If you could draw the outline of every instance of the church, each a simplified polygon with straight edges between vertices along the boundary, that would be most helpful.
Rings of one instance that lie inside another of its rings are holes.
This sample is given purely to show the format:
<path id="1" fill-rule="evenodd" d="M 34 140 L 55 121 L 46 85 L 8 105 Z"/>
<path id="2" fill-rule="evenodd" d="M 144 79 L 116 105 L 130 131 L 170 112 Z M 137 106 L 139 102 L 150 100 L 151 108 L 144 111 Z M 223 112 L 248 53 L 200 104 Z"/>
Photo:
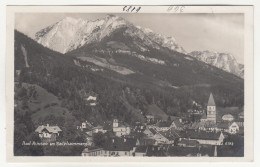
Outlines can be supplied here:
<path id="1" fill-rule="evenodd" d="M 208 103 L 207 106 L 207 111 L 206 115 L 203 115 L 205 116 L 201 118 L 201 122 L 208 121 L 213 123 L 216 124 L 216 106 L 212 93 L 211 93 L 209 97 Z"/>

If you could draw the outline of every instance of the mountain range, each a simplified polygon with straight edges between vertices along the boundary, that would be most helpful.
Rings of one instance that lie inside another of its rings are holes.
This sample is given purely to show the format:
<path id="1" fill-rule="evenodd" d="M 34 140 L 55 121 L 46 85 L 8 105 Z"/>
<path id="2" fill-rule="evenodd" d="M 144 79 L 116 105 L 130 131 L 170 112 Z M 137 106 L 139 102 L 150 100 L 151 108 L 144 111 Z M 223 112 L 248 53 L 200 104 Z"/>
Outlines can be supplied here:
<path id="1" fill-rule="evenodd" d="M 67 18 L 37 33 L 36 39 L 32 39 L 20 32 L 15 31 L 15 71 L 21 71 L 20 75 L 15 78 L 19 83 L 24 83 L 32 85 L 37 85 L 37 89 L 42 89 L 56 97 L 59 101 L 59 111 L 65 108 L 69 111 L 65 115 L 71 115 L 77 120 L 82 122 L 86 120 L 101 124 L 107 120 L 111 120 L 116 117 L 124 122 L 131 124 L 137 121 L 143 122 L 145 113 L 149 112 L 151 107 L 158 108 L 167 115 L 172 116 L 180 116 L 186 112 L 192 105 L 193 100 L 202 105 L 206 105 L 209 94 L 212 92 L 216 103 L 218 107 L 242 107 L 244 103 L 244 80 L 240 77 L 199 60 L 195 55 L 189 55 L 172 37 L 168 38 L 158 34 L 154 33 L 150 30 L 137 27 L 123 19 L 119 17 L 109 15 L 105 18 L 94 22 L 78 20 Z M 92 92 L 97 95 L 97 102 L 96 106 L 90 106 L 84 101 L 85 95 Z M 45 113 L 43 109 L 28 111 L 35 114 L 40 113 Z M 42 115 L 38 114 L 36 122 L 43 120 L 46 114 Z M 92 24 L 92 27 L 86 27 L 82 25 Z M 83 26 L 74 27 L 75 24 L 79 24 Z M 56 112 L 54 110 L 47 112 Z"/>
<path id="2" fill-rule="evenodd" d="M 236 75 L 243 78 L 244 74 L 244 65 L 240 64 L 236 61 L 235 57 L 229 53 L 221 53 L 205 50 L 207 51 L 195 51 L 187 53 L 182 46 L 177 43 L 174 37 L 168 37 L 154 32 L 148 28 L 143 28 L 139 26 L 136 26 L 121 17 L 113 15 L 108 15 L 104 18 L 95 20 L 95 21 L 86 20 L 67 17 L 39 31 L 35 35 L 35 40 L 44 46 L 61 53 L 67 53 L 87 45 L 102 41 L 106 37 L 110 36 L 111 33 L 120 29 L 124 28 L 126 29 L 125 33 L 132 37 L 136 39 L 140 39 L 140 41 L 133 44 L 136 46 L 136 50 L 142 52 L 149 52 L 147 46 L 155 49 L 159 49 L 162 47 L 167 48 L 170 50 L 179 52 L 193 57 L 208 64 L 212 65 L 225 71 Z"/>

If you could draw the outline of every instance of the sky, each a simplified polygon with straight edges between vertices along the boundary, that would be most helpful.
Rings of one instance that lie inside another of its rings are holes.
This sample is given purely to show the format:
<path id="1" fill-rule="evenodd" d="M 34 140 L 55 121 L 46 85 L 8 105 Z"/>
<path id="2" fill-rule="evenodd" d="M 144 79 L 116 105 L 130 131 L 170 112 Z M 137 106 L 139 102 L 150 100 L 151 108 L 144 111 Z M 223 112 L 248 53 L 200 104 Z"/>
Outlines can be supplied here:
<path id="1" fill-rule="evenodd" d="M 115 14 L 125 19 L 137 26 L 150 29 L 157 33 L 168 36 L 174 37 L 179 44 L 188 52 L 195 51 L 202 51 L 207 50 L 221 52 L 227 52 L 233 54 L 236 58 L 238 62 L 243 64 L 244 60 L 244 14 L 216 14 L 212 13 L 204 14 L 175 14 L 171 13 L 163 14 L 155 13 L 157 14 L 143 14 L 145 13 L 129 14 L 125 13 L 119 14 Z M 18 31 L 22 32 L 32 38 L 34 38 L 35 33 L 44 28 L 57 22 L 66 17 L 80 18 L 93 21 L 105 17 L 106 14 L 86 13 L 17 13 L 15 19 L 15 27 Z"/>

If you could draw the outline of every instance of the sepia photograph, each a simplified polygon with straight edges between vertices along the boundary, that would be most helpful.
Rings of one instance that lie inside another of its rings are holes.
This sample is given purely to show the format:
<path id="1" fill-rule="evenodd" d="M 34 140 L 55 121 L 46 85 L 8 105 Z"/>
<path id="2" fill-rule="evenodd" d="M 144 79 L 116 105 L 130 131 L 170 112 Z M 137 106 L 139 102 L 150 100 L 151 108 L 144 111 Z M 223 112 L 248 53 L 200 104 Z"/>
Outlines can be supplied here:
<path id="1" fill-rule="evenodd" d="M 248 40 L 246 35 L 248 32 L 245 13 L 241 12 L 198 12 L 184 12 L 191 7 L 179 6 L 164 6 L 164 12 L 144 12 L 148 6 L 117 6 L 122 11 L 83 12 L 75 7 L 74 12 L 56 12 L 51 11 L 14 12 L 13 19 L 12 39 L 13 67 L 12 75 L 13 87 L 13 104 L 11 112 L 12 127 L 11 152 L 14 157 L 25 156 L 31 157 L 44 156 L 69 156 L 86 158 L 95 157 L 209 157 L 213 158 L 226 157 L 245 157 L 245 140 L 252 140 L 245 133 L 252 135 L 246 124 L 252 117 L 253 111 L 245 111 L 245 103 L 251 96 L 246 97 L 245 85 L 247 78 L 246 72 L 245 58 L 254 56 L 249 54 L 245 55 L 249 49 L 245 47 Z M 250 28 L 249 34 L 253 32 Z"/>

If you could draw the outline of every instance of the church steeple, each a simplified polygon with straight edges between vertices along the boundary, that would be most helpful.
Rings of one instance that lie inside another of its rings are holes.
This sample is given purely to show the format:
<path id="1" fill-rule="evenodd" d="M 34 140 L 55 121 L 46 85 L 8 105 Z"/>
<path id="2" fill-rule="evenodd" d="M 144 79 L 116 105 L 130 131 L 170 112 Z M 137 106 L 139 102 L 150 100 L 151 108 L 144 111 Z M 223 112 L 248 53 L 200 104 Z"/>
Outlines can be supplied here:
<path id="1" fill-rule="evenodd" d="M 216 106 L 215 103 L 212 93 L 210 93 L 210 96 L 208 101 L 208 105 L 206 106 Z"/>
<path id="2" fill-rule="evenodd" d="M 216 123 L 216 106 L 212 93 L 211 93 L 209 97 L 207 108 L 207 119 L 208 121 L 212 121 L 212 122 Z"/>

